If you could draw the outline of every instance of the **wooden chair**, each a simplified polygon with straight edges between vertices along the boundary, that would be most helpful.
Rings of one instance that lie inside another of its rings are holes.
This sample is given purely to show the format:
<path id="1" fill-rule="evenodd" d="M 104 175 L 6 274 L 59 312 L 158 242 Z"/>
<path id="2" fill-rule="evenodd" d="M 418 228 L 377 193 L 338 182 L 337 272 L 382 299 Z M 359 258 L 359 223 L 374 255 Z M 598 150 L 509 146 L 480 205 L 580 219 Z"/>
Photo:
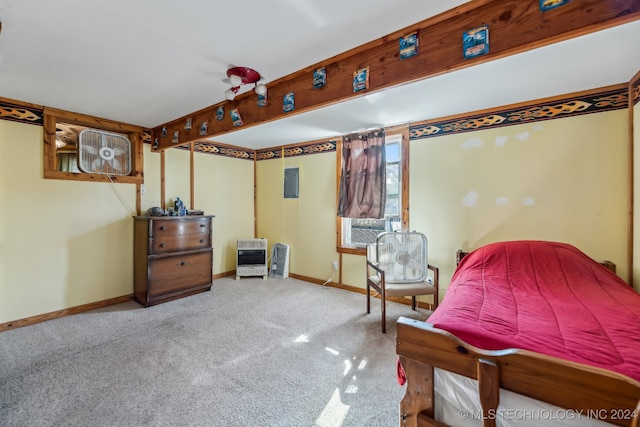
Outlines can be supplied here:
<path id="1" fill-rule="evenodd" d="M 424 234 L 413 231 L 380 232 L 375 243 L 367 246 L 367 277 L 366 284 L 367 306 L 367 313 L 370 313 L 370 304 L 371 288 L 375 289 L 380 295 L 382 332 L 386 334 L 386 298 L 412 296 L 412 309 L 415 310 L 417 304 L 416 297 L 422 295 L 433 295 L 433 303 L 430 308 L 434 311 L 438 304 L 439 269 L 428 263 L 427 252 L 427 240 Z"/>

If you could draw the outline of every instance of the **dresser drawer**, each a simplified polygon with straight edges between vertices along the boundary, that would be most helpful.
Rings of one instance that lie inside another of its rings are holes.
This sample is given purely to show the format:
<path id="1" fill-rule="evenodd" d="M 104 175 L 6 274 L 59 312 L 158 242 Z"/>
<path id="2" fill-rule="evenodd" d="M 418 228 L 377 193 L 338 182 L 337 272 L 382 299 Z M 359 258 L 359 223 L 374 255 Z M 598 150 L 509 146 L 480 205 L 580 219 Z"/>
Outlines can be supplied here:
<path id="1" fill-rule="evenodd" d="M 190 217 L 184 218 L 159 219 L 152 222 L 151 229 L 151 235 L 149 251 L 150 254 L 158 254 L 191 250 L 203 249 L 211 246 L 211 232 L 210 225 L 211 223 L 209 218 L 199 218 Z"/>
<path id="2" fill-rule="evenodd" d="M 203 249 L 211 246 L 210 237 L 211 237 L 209 233 L 198 233 L 196 234 L 180 234 L 168 235 L 170 234 L 156 236 L 152 239 L 150 253 L 155 254 L 184 251 L 188 250 Z"/>
<path id="3" fill-rule="evenodd" d="M 151 235 L 155 238 L 166 236 L 189 234 L 197 234 L 199 233 L 210 234 L 210 219 L 205 217 L 201 218 L 188 217 L 190 218 L 170 219 L 159 219 L 153 220 Z"/>
<path id="4" fill-rule="evenodd" d="M 162 295 L 166 295 L 199 286 L 207 285 L 212 283 L 212 251 L 206 251 L 194 254 L 171 256 L 160 258 L 156 258 L 149 260 L 148 271 L 148 293 L 151 298 Z"/>

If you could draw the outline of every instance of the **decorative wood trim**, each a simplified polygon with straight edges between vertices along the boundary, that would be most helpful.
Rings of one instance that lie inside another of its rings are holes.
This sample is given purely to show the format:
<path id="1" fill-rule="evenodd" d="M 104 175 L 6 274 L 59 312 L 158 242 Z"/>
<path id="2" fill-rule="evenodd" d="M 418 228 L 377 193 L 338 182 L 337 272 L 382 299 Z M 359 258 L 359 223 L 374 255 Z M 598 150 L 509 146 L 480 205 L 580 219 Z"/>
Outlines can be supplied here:
<path id="1" fill-rule="evenodd" d="M 143 151 L 141 135 L 143 128 L 136 126 L 73 112 L 44 107 L 43 113 L 44 117 L 44 169 L 43 176 L 47 179 L 56 179 L 82 181 L 130 183 L 137 184 L 143 182 Z M 56 132 L 58 122 L 62 122 L 76 125 L 125 134 L 131 143 L 132 156 L 131 161 L 131 174 L 126 176 L 99 174 L 64 172 L 57 170 Z"/>
<path id="2" fill-rule="evenodd" d="M 572 116 L 628 108 L 629 86 L 624 83 L 610 86 L 551 97 L 440 118 L 386 128 L 385 133 L 396 133 L 401 130 L 406 133 L 411 141 L 430 137 L 462 132 L 469 132 L 494 127 L 506 126 Z M 328 151 L 336 151 L 338 158 L 340 154 L 339 138 L 314 141 L 255 150 L 257 161 L 301 155 L 316 154 Z M 198 140 L 195 151 L 251 160 L 255 151 L 229 145 Z M 638 92 L 640 101 L 640 72 L 637 76 Z M 337 183 L 341 177 L 338 169 Z M 505 115 L 503 119 L 493 117 Z M 441 131 L 440 127 L 448 126 Z M 185 147 L 175 147 L 185 149 Z"/>
<path id="3" fill-rule="evenodd" d="M 43 177 L 47 179 L 57 179 L 77 181 L 103 182 L 106 183 L 110 182 L 117 183 L 123 183 L 134 184 L 142 182 L 140 178 L 132 176 L 120 176 L 101 174 L 78 173 L 55 171 L 50 171 L 44 170 Z"/>
<path id="4" fill-rule="evenodd" d="M 254 154 L 254 150 L 230 145 L 209 141 L 204 141 L 200 140 L 194 142 L 194 148 L 195 152 L 206 154 L 211 154 L 247 160 L 253 160 Z M 178 146 L 177 149 L 185 149 L 185 146 Z"/>
<path id="5" fill-rule="evenodd" d="M 629 88 L 629 97 L 631 101 L 631 105 L 634 105 L 640 102 L 640 71 L 638 71 L 630 81 Z"/>
<path id="6" fill-rule="evenodd" d="M 44 124 L 44 113 L 43 111 L 44 107 L 37 105 L 0 97 L 0 119 L 41 126 Z"/>
<path id="7" fill-rule="evenodd" d="M 31 109 L 39 111 L 42 111 L 45 107 L 41 105 L 24 101 L 9 98 L 1 97 L 0 95 L 0 104 L 8 104 L 13 106 L 17 106 L 23 108 Z"/>
<path id="8" fill-rule="evenodd" d="M 131 167 L 132 173 L 129 177 L 134 179 L 135 182 L 140 184 L 144 182 L 144 161 L 143 144 L 142 139 L 141 132 L 130 132 L 128 135 L 130 140 L 133 152 L 132 153 L 132 163 Z M 116 181 L 112 176 L 112 180 L 115 182 Z"/>
<path id="9" fill-rule="evenodd" d="M 410 189 L 409 185 L 410 171 L 410 149 L 409 128 L 405 127 L 402 131 L 401 154 L 401 181 L 402 179 L 401 188 L 401 217 L 402 229 L 406 230 L 410 230 L 409 215 L 409 193 Z"/>
<path id="10" fill-rule="evenodd" d="M 44 124 L 43 128 L 44 140 L 44 156 L 43 163 L 44 177 L 46 178 L 47 172 L 57 172 L 56 157 L 55 153 L 56 151 L 56 117 L 48 115 L 44 117 Z"/>
<path id="11" fill-rule="evenodd" d="M 289 157 L 293 157 L 305 155 L 316 154 L 336 151 L 337 147 L 337 138 L 333 138 L 328 140 L 322 140 L 284 146 L 274 147 L 260 150 L 256 150 L 256 157 L 257 161 Z"/>
<path id="12" fill-rule="evenodd" d="M 190 146 L 190 209 L 195 209 L 195 154 L 194 150 L 195 146 L 195 143 L 191 143 Z"/>
<path id="13" fill-rule="evenodd" d="M 635 224 L 634 220 L 635 210 L 635 199 L 634 195 L 635 189 L 635 163 L 634 158 L 635 152 L 634 129 L 635 113 L 634 109 L 635 105 L 640 99 L 640 70 L 633 77 L 630 81 L 628 87 L 628 115 L 629 119 L 628 132 L 628 166 L 629 170 L 628 179 L 628 184 L 629 188 L 628 195 L 628 222 L 627 249 L 628 259 L 627 257 L 628 274 L 627 281 L 630 286 L 634 287 L 634 236 Z"/>
<path id="14" fill-rule="evenodd" d="M 133 294 L 131 294 L 95 302 L 60 310 L 4 323 L 0 324 L 0 332 L 8 331 L 9 330 L 63 317 L 80 313 L 108 306 L 127 302 L 133 300 Z"/>
<path id="15" fill-rule="evenodd" d="M 109 131 L 128 134 L 129 133 L 137 133 L 141 134 L 143 131 L 143 127 L 123 123 L 78 113 L 66 111 L 48 107 L 44 107 L 44 114 L 53 116 L 60 120 L 71 124 L 75 124 L 83 126 L 90 126 Z"/>
<path id="16" fill-rule="evenodd" d="M 258 234 L 257 214 L 258 212 L 257 208 L 258 204 L 257 199 L 257 156 L 254 151 L 253 158 L 253 196 L 254 216 L 253 220 L 254 224 L 254 238 L 257 238 Z"/>
<path id="17" fill-rule="evenodd" d="M 212 275 L 213 276 L 213 280 L 231 276 L 235 276 L 236 271 L 234 270 L 230 271 Z"/>
<path id="18" fill-rule="evenodd" d="M 612 86 L 534 101 L 507 106 L 439 119 L 425 121 L 409 126 L 410 140 L 415 140 L 439 136 L 534 122 L 613 110 L 628 108 L 628 87 L 625 83 Z"/>
<path id="19" fill-rule="evenodd" d="M 152 142 L 152 130 L 146 129 L 144 129 L 142 133 L 142 142 L 145 144 L 151 144 Z"/>
<path id="20" fill-rule="evenodd" d="M 166 210 L 166 159 L 165 152 L 162 150 L 160 159 L 161 177 L 161 206 L 163 210 Z"/>
<path id="21" fill-rule="evenodd" d="M 336 188 L 335 195 L 336 201 L 335 203 L 336 209 L 339 205 L 340 184 L 342 175 L 342 161 L 341 161 L 343 146 L 343 138 L 339 138 L 336 144 Z M 339 250 L 342 246 L 341 236 L 342 232 L 342 226 L 341 219 L 336 213 L 336 247 L 341 258 L 342 254 Z M 342 257 L 340 260 L 340 265 L 342 265 Z"/>
<path id="22" fill-rule="evenodd" d="M 307 282 L 328 287 L 335 288 L 366 295 L 366 290 L 362 288 L 347 285 L 340 283 L 330 282 L 325 284 L 325 280 L 323 280 L 297 274 L 289 273 L 290 277 Z M 395 302 L 411 306 L 412 300 L 408 298 L 398 297 L 387 297 L 385 301 Z M 417 307 L 427 310 L 431 310 L 430 304 L 419 301 L 416 301 Z M 376 295 L 372 295 L 372 297 L 380 299 L 380 294 Z"/>
<path id="23" fill-rule="evenodd" d="M 237 130 L 228 115 L 221 122 L 215 121 L 215 110 L 221 104 L 228 111 L 235 107 L 241 112 L 245 128 L 283 118 L 292 114 L 298 114 L 401 84 L 407 83 L 457 70 L 629 22 L 640 18 L 640 3 L 636 0 L 621 0 L 614 2 L 599 2 L 584 0 L 575 0 L 561 7 L 541 12 L 536 2 L 524 2 L 520 0 L 484 1 L 471 2 L 301 70 L 267 85 L 271 101 L 267 107 L 258 107 L 253 92 L 246 92 L 232 101 L 225 101 L 156 127 L 152 135 L 159 140 L 159 150 L 174 147 L 170 140 L 175 131 L 179 132 L 181 145 L 200 139 L 198 130 L 185 130 L 184 122 L 190 118 L 195 123 L 206 121 L 213 123 L 206 138 Z M 491 51 L 486 55 L 465 61 L 462 54 L 462 33 L 483 23 L 489 24 L 491 35 Z M 398 37 L 418 29 L 422 53 L 406 60 L 399 60 Z M 369 90 L 353 93 L 353 71 L 366 66 L 370 66 L 370 81 Z M 321 91 L 312 87 L 312 75 L 314 68 L 327 67 L 328 83 Z M 278 101 L 288 92 L 296 93 L 296 109 L 286 114 Z M 167 128 L 167 136 L 161 137 L 162 127 Z"/>

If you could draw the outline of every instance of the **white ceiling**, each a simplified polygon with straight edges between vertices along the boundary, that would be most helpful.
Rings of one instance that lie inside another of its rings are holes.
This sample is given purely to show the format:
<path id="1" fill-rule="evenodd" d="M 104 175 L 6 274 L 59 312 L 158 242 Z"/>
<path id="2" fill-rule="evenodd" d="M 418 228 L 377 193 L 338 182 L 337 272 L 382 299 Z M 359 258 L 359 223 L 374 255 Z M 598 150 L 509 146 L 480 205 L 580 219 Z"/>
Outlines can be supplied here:
<path id="1" fill-rule="evenodd" d="M 258 70 L 269 82 L 457 6 L 466 1 L 380 0 L 247 0 L 240 2 L 205 0 L 55 0 L 0 0 L 0 96 L 138 125 L 151 128 L 222 101 L 227 88 L 226 71 L 229 66 L 247 66 Z M 565 42 L 365 96 L 311 112 L 215 137 L 215 141 L 255 149 L 320 139 L 369 128 L 418 121 L 625 82 L 640 69 L 640 49 L 636 49 L 640 33 L 640 20 Z"/>

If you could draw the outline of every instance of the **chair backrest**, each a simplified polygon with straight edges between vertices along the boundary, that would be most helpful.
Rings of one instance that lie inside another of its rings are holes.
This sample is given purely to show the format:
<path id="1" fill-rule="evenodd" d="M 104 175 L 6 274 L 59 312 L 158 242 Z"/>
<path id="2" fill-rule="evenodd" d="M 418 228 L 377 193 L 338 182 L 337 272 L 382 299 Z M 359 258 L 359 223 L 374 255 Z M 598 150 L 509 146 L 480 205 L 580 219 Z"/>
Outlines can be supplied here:
<path id="1" fill-rule="evenodd" d="M 385 280 L 389 283 L 408 283 L 424 281 L 427 277 L 428 271 L 428 243 L 425 235 L 419 232 L 402 230 L 400 231 L 386 232 L 380 233 L 377 237 L 375 247 L 375 259 L 381 269 L 385 271 Z"/>

